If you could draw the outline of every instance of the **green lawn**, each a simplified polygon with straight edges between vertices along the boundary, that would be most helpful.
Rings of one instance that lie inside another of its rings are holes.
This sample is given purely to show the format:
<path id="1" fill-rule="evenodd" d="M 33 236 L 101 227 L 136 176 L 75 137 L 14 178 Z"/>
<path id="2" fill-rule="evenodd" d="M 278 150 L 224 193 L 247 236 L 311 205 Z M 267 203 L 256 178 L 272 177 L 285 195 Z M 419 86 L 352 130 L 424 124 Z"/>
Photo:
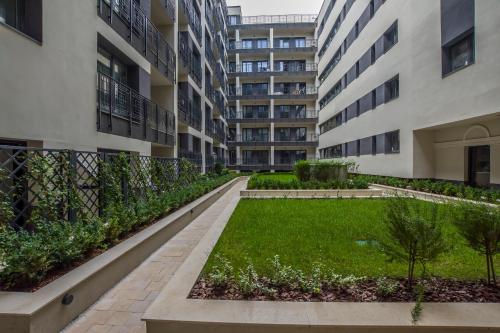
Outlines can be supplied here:
<path id="1" fill-rule="evenodd" d="M 377 242 L 363 242 L 380 239 L 384 233 L 382 220 L 386 203 L 381 199 L 303 200 L 299 199 L 274 199 L 270 200 L 242 199 L 237 207 L 209 259 L 203 272 L 209 271 L 216 253 L 221 254 L 230 260 L 236 269 L 246 266 L 247 258 L 251 259 L 258 273 L 267 275 L 269 266 L 268 259 L 277 254 L 281 256 L 281 262 L 308 273 L 313 262 L 320 262 L 342 274 L 353 274 L 359 276 L 387 276 L 402 277 L 406 276 L 406 264 L 398 262 L 390 262 L 377 246 Z M 430 273 L 437 276 L 470 279 L 484 278 L 485 272 L 484 259 L 468 248 L 451 223 L 445 219 L 444 228 L 447 240 L 452 247 L 450 251 L 436 262 L 428 267 Z M 500 256 L 497 256 L 496 267 L 500 271 Z M 441 206 L 440 211 L 444 212 L 446 206 Z"/>
<path id="2" fill-rule="evenodd" d="M 298 180 L 295 174 L 286 172 L 288 173 L 267 173 L 255 174 L 251 177 L 255 177 L 260 180 L 271 180 L 287 182 L 290 181 Z"/>

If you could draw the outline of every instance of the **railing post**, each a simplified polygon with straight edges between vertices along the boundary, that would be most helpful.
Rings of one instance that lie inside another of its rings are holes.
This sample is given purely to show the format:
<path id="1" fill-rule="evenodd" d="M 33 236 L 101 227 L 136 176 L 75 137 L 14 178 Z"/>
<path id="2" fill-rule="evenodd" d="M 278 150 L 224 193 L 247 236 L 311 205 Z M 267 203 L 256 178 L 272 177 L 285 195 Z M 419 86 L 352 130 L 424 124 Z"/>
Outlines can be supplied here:
<path id="1" fill-rule="evenodd" d="M 133 0 L 129 0 L 129 22 L 130 20 L 129 29 L 129 38 L 130 44 L 132 44 L 133 32 Z"/>
<path id="2" fill-rule="evenodd" d="M 74 223 L 76 220 L 76 211 L 73 207 L 73 203 L 70 201 L 74 200 L 72 191 L 78 191 L 77 174 L 77 161 L 76 152 L 72 150 L 68 151 L 69 157 L 69 165 L 68 190 L 68 218 L 69 222 Z"/>
<path id="3" fill-rule="evenodd" d="M 132 134 L 132 115 L 133 111 L 132 98 L 132 91 L 133 90 L 129 89 L 128 94 L 129 94 L 128 99 L 128 122 L 129 120 L 128 128 L 129 136 L 133 135 Z"/>
<path id="4" fill-rule="evenodd" d="M 114 91 L 115 89 L 113 80 L 111 78 L 107 78 L 109 79 L 110 95 L 110 117 L 108 126 L 111 131 L 113 130 L 112 122 L 114 107 Z"/>
<path id="5" fill-rule="evenodd" d="M 144 139 L 147 139 L 147 130 L 148 118 L 147 105 L 146 99 L 143 99 L 143 135 Z"/>
<path id="6" fill-rule="evenodd" d="M 156 142 L 159 142 L 159 114 L 158 105 L 155 104 L 156 116 Z"/>
<path id="7" fill-rule="evenodd" d="M 97 117 L 96 121 L 97 129 L 99 130 L 101 126 L 101 88 L 102 90 L 101 83 L 101 76 L 98 72 L 97 74 L 97 98 Z"/>

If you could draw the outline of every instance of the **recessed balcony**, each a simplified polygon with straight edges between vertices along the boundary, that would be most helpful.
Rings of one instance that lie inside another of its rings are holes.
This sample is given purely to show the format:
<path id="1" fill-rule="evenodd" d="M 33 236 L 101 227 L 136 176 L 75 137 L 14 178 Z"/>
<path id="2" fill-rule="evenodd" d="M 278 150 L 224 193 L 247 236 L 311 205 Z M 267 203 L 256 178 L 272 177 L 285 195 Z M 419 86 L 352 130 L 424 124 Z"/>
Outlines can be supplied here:
<path id="1" fill-rule="evenodd" d="M 168 81 L 171 85 L 175 82 L 176 60 L 176 55 L 173 49 L 162 34 L 157 29 L 140 6 L 135 0 L 113 0 L 112 5 L 104 0 L 98 0 L 98 15 L 153 65 Z"/>
<path id="2" fill-rule="evenodd" d="M 102 73 L 97 73 L 97 131 L 132 138 L 173 147 L 175 144 L 175 114 L 161 107 L 127 86 Z"/>
<path id="3" fill-rule="evenodd" d="M 273 91 L 269 88 L 264 87 L 260 88 L 252 88 L 238 87 L 229 90 L 228 100 L 232 101 L 239 100 L 252 100 L 285 99 L 290 99 L 311 100 L 313 101 L 317 99 L 317 88 L 311 86 L 307 87 L 300 87 Z"/>

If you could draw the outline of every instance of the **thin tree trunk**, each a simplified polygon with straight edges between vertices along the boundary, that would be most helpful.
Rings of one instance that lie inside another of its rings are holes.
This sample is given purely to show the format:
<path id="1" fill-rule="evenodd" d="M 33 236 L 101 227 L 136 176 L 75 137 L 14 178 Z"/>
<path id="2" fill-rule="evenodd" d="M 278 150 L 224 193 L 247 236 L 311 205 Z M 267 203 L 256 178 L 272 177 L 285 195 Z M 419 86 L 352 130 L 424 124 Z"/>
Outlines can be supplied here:
<path id="1" fill-rule="evenodd" d="M 493 260 L 493 255 L 491 254 L 490 253 L 489 258 L 491 270 L 492 280 L 494 285 L 497 286 L 496 276 L 495 271 Z"/>

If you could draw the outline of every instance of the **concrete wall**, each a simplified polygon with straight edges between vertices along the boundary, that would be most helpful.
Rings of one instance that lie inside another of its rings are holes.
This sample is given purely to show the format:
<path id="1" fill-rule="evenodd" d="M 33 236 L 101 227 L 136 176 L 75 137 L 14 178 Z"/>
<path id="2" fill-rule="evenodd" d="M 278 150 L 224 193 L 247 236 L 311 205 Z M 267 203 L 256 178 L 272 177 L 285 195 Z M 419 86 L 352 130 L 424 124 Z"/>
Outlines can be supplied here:
<path id="1" fill-rule="evenodd" d="M 320 112 L 320 124 L 398 73 L 400 84 L 399 98 L 379 106 L 320 136 L 319 149 L 399 129 L 400 133 L 400 153 L 391 155 L 364 156 L 351 158 L 360 164 L 360 171 L 366 173 L 407 177 L 438 177 L 446 175 L 446 179 L 463 179 L 463 164 L 435 160 L 433 134 L 413 134 L 418 130 L 431 128 L 472 118 L 500 113 L 500 69 L 498 65 L 500 46 L 500 2 L 493 0 L 475 1 L 476 63 L 447 77 L 442 78 L 441 50 L 440 2 L 432 0 L 400 0 L 385 2 L 376 13 L 319 89 L 320 100 L 393 23 L 398 20 L 399 42 L 365 71 Z M 328 50 L 318 64 L 321 73 L 369 3 L 369 0 L 358 0 L 354 4 Z M 334 22 L 345 1 L 337 1 L 329 20 Z M 318 40 L 320 49 L 333 23 L 329 21 Z M 438 156 L 456 157 L 463 155 L 454 148 Z M 484 121 L 487 126 L 492 123 L 492 118 Z M 434 171 L 434 163 L 438 169 Z"/>

